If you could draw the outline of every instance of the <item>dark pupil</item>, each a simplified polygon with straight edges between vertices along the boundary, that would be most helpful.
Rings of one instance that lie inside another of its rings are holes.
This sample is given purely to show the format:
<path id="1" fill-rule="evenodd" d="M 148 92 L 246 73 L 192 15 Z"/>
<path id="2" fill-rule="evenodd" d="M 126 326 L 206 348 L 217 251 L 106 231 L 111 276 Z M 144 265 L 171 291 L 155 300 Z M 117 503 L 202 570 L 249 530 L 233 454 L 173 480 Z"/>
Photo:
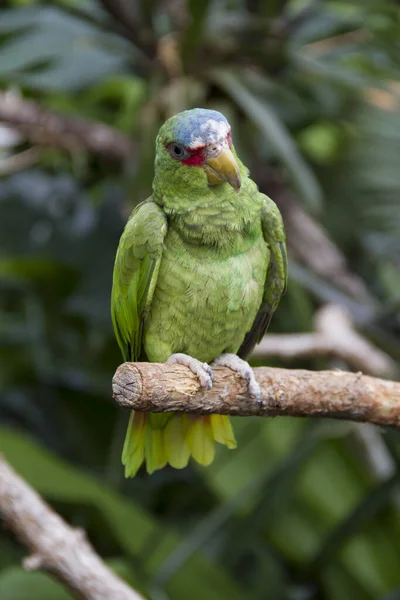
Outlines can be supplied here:
<path id="1" fill-rule="evenodd" d="M 174 153 L 179 156 L 182 154 L 182 149 L 178 146 L 174 146 Z"/>

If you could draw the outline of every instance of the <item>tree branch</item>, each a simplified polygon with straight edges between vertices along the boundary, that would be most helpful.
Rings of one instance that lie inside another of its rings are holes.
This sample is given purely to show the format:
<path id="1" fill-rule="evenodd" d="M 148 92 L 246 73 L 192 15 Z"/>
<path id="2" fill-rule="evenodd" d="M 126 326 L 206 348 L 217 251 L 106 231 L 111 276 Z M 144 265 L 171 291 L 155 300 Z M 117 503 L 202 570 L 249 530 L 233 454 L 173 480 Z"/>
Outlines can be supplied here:
<path id="1" fill-rule="evenodd" d="M 63 583 L 79 598 L 83 600 L 144 600 L 141 596 L 120 579 L 112 570 L 107 567 L 95 552 L 82 530 L 72 528 L 64 522 L 62 518 L 56 514 L 30 486 L 19 477 L 0 455 L 0 512 L 6 524 L 26 547 L 32 551 L 32 555 L 24 559 L 24 567 L 28 570 L 42 569 L 52 574 Z"/>
<path id="2" fill-rule="evenodd" d="M 123 162 L 129 159 L 133 153 L 133 144 L 126 136 L 114 129 L 103 124 L 89 121 L 79 118 L 62 116 L 43 108 L 37 103 L 23 99 L 19 94 L 12 91 L 0 92 L 0 121 L 17 129 L 25 135 L 29 140 L 35 144 L 52 146 L 70 151 L 81 148 L 117 161 Z"/>
<path id="3" fill-rule="evenodd" d="M 34 146 L 27 149 L 4 159 L 0 159 L 0 176 L 9 175 L 28 168 L 35 164 L 39 161 L 40 156 L 40 152 L 38 147 Z"/>
<path id="4" fill-rule="evenodd" d="M 229 368 L 214 368 L 215 378 L 211 391 L 200 389 L 196 376 L 185 366 L 156 363 L 124 363 L 117 370 L 113 379 L 113 397 L 122 407 L 129 407 L 139 411 L 164 412 L 184 412 L 196 414 L 226 414 L 234 416 L 296 416 L 346 419 L 400 428 L 400 383 L 373 378 L 362 374 L 339 371 L 320 371 L 292 370 L 264 367 L 255 368 L 254 372 L 261 387 L 263 406 L 259 407 L 253 398 L 248 396 L 246 383 Z"/>
<path id="5" fill-rule="evenodd" d="M 313 358 L 317 356 L 341 358 L 353 369 L 362 371 L 372 375 L 381 376 L 392 376 L 396 371 L 396 365 L 390 356 L 372 344 L 358 333 L 354 326 L 351 316 L 343 307 L 333 304 L 327 304 L 317 311 L 314 319 L 315 323 L 315 332 L 311 333 L 281 334 L 269 334 L 264 337 L 252 353 L 252 358 L 264 358 L 273 356 L 283 360 L 288 360 L 304 358 Z"/>

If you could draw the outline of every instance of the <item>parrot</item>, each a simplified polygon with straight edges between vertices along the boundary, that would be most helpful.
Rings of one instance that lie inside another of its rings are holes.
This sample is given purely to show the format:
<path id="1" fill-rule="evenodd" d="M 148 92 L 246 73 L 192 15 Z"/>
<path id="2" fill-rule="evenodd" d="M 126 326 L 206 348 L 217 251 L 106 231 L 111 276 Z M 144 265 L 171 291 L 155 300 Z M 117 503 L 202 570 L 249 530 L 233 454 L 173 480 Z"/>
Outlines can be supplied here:
<path id="1" fill-rule="evenodd" d="M 274 201 L 259 191 L 248 170 L 239 159 L 232 141 L 230 124 L 221 112 L 205 108 L 195 108 L 175 114 L 163 124 L 157 136 L 152 195 L 135 207 L 121 236 L 115 259 L 111 299 L 111 314 L 115 336 L 125 361 L 165 362 L 186 365 L 197 377 L 200 385 L 209 391 L 213 384 L 215 366 L 228 366 L 246 381 L 248 391 L 255 402 L 262 402 L 260 388 L 246 359 L 267 329 L 287 285 L 287 258 L 284 226 L 280 212 Z M 237 447 L 229 416 L 140 412 L 132 410 L 130 416 L 122 453 L 125 477 L 133 477 L 144 463 L 149 474 L 168 465 L 178 469 L 185 468 L 191 456 L 200 465 L 207 466 L 214 460 L 216 441 L 230 449 Z"/>

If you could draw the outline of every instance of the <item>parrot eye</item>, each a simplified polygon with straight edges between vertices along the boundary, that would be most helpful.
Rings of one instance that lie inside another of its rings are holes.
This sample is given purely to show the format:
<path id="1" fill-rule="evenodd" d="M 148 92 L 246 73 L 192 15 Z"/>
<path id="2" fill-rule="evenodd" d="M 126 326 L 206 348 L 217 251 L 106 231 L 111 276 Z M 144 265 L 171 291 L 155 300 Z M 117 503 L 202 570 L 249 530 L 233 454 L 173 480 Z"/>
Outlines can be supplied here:
<path id="1" fill-rule="evenodd" d="M 188 157 L 188 153 L 186 149 L 181 145 L 176 143 L 173 143 L 169 144 L 168 149 L 172 157 L 178 160 L 182 160 Z"/>

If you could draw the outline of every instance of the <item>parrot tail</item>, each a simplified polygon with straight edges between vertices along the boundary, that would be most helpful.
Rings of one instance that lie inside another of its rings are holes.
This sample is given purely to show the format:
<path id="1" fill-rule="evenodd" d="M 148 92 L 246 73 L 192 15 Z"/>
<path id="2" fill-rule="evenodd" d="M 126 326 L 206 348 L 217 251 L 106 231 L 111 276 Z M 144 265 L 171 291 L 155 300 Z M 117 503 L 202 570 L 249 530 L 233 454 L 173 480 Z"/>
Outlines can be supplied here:
<path id="1" fill-rule="evenodd" d="M 122 462 L 125 467 L 125 477 L 134 477 L 142 464 L 146 462 L 146 470 L 150 474 L 168 464 L 177 469 L 186 467 L 191 455 L 200 465 L 207 466 L 212 462 L 215 454 L 214 441 L 222 444 L 231 449 L 236 448 L 236 442 L 228 415 L 221 415 L 199 416 L 182 414 L 166 413 L 159 414 L 131 411 L 129 422 L 122 454 Z"/>

